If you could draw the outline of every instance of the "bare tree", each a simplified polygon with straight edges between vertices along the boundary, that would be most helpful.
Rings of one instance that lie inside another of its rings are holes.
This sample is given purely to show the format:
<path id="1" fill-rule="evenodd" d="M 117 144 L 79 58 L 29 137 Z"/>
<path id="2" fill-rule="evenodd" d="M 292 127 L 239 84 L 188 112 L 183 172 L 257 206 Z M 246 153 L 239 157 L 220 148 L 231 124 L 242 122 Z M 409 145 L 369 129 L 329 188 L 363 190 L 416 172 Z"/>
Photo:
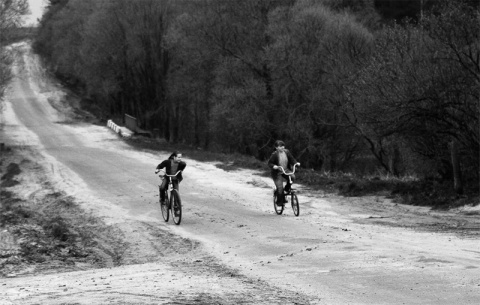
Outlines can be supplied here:
<path id="1" fill-rule="evenodd" d="M 375 50 L 358 74 L 346 88 L 347 107 L 345 113 L 351 123 L 370 145 L 372 152 L 386 169 L 390 171 L 387 161 L 394 156 L 391 149 L 386 144 L 402 141 L 421 158 L 433 159 L 437 164 L 425 171 L 430 174 L 436 171 L 449 174 L 449 179 L 459 179 L 462 175 L 453 171 L 466 170 L 472 178 L 479 167 L 479 114 L 478 102 L 480 38 L 479 32 L 478 11 L 458 2 L 457 5 L 448 5 L 433 14 L 424 16 L 423 23 L 419 25 L 398 25 L 387 29 L 377 36 Z M 457 189 L 461 190 L 460 181 L 456 181 Z M 455 144 L 452 150 L 449 144 L 452 140 Z M 451 169 L 445 170 L 446 163 Z"/>

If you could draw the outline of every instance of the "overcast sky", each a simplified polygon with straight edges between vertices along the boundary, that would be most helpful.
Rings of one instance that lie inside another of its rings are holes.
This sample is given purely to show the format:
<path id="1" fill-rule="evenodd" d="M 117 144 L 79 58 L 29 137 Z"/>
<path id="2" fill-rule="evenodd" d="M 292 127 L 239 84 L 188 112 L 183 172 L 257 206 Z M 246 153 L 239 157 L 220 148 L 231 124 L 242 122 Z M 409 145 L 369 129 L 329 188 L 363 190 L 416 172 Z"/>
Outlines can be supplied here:
<path id="1" fill-rule="evenodd" d="M 40 19 L 43 13 L 44 8 L 47 3 L 47 0 L 28 0 L 30 8 L 31 14 L 25 17 L 25 25 L 37 25 L 38 22 L 37 19 Z"/>

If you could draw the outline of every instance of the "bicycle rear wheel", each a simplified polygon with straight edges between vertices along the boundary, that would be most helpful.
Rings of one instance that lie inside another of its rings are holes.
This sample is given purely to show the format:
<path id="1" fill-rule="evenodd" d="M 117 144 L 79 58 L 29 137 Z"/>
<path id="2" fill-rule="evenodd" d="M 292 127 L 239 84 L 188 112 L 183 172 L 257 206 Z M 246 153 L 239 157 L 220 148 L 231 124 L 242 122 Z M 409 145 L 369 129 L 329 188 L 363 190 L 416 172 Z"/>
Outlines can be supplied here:
<path id="1" fill-rule="evenodd" d="M 173 189 L 171 193 L 170 204 L 171 202 L 171 211 L 173 222 L 177 225 L 179 225 L 181 221 L 182 217 L 182 206 L 180 196 L 177 190 Z"/>
<path id="2" fill-rule="evenodd" d="M 273 203 L 276 214 L 281 215 L 283 212 L 284 208 L 284 204 L 280 205 L 278 205 L 276 204 L 277 200 L 277 193 L 275 189 L 273 192 Z"/>
<path id="3" fill-rule="evenodd" d="M 160 195 L 159 201 L 162 215 L 165 222 L 168 222 L 169 218 L 168 201 L 168 194 L 166 194 L 166 199 L 162 204 L 161 197 Z M 159 193 L 161 192 L 159 189 Z"/>
<path id="4" fill-rule="evenodd" d="M 292 193 L 291 196 L 291 202 L 293 210 L 295 216 L 299 216 L 300 211 L 298 198 L 296 194 L 294 193 Z"/>

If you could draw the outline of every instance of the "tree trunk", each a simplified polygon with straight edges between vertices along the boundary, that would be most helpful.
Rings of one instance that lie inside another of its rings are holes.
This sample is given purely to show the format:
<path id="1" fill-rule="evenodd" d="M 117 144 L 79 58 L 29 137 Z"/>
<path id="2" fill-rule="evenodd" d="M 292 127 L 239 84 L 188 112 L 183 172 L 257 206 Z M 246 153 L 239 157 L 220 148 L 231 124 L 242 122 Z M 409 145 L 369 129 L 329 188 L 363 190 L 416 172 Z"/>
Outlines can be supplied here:
<path id="1" fill-rule="evenodd" d="M 168 142 L 170 141 L 170 115 L 169 113 L 170 109 L 168 104 L 166 104 L 163 110 L 163 115 L 162 119 L 163 123 L 163 135 L 164 139 Z M 165 103 L 168 101 L 164 101 Z"/>
<path id="2" fill-rule="evenodd" d="M 394 175 L 396 177 L 398 177 L 400 173 L 399 171 L 400 153 L 399 149 L 397 145 L 394 145 L 392 153 L 389 160 L 389 169 L 390 173 Z"/>
<path id="3" fill-rule="evenodd" d="M 200 117 L 199 111 L 200 113 L 199 106 L 200 105 L 198 105 L 200 101 L 197 99 L 195 99 L 194 102 L 194 143 L 196 147 L 200 147 L 201 146 L 200 135 Z"/>
<path id="4" fill-rule="evenodd" d="M 463 189 L 462 176 L 460 164 L 460 160 L 458 152 L 458 144 L 456 140 L 454 138 L 451 143 L 451 157 L 452 165 L 454 180 L 454 189 L 457 194 L 463 194 Z"/>

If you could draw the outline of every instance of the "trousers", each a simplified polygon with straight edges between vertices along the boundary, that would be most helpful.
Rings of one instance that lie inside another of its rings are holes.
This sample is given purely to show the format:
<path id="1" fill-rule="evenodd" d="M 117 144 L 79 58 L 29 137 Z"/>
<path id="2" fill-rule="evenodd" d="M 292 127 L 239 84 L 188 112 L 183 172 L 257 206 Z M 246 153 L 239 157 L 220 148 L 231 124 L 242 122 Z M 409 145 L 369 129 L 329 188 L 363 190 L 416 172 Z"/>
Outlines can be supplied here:
<path id="1" fill-rule="evenodd" d="M 290 192 L 291 186 L 289 179 L 289 176 L 282 174 L 277 174 L 272 176 L 272 178 L 275 184 L 277 192 L 277 203 L 280 199 L 284 201 L 280 203 L 285 202 L 284 189 Z M 291 175 L 292 182 L 294 181 L 295 177 L 294 175 Z M 286 179 L 287 184 L 286 182 L 285 189 L 283 183 L 285 182 Z"/>

